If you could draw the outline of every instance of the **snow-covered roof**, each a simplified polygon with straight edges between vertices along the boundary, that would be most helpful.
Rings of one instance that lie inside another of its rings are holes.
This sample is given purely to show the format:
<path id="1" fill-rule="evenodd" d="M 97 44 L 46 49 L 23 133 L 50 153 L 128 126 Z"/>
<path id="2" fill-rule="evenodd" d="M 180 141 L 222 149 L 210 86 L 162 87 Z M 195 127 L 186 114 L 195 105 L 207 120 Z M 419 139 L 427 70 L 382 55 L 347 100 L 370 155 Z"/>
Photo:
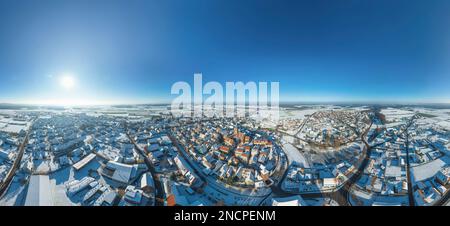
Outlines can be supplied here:
<path id="1" fill-rule="evenodd" d="M 293 196 L 281 198 L 272 198 L 272 206 L 304 206 L 308 205 L 306 203 L 301 196 L 297 195 L 295 196 Z"/>
<path id="2" fill-rule="evenodd" d="M 82 168 L 96 157 L 97 156 L 93 153 L 90 153 L 90 154 L 81 160 L 79 161 L 75 164 L 73 166 L 76 170 L 80 170 Z"/>
<path id="3" fill-rule="evenodd" d="M 401 167 L 397 166 L 388 166 L 385 171 L 385 177 L 400 177 L 402 173 L 401 172 Z"/>
<path id="4" fill-rule="evenodd" d="M 52 206 L 54 205 L 53 198 L 51 191 L 49 176 L 41 175 L 32 175 L 30 178 L 30 182 L 28 186 L 28 189 L 26 198 L 25 202 L 25 206 Z"/>
<path id="5" fill-rule="evenodd" d="M 154 187 L 154 181 L 152 175 L 150 173 L 146 173 L 144 174 L 143 174 L 140 183 L 141 181 L 141 188 L 148 186 L 149 187 Z"/>
<path id="6" fill-rule="evenodd" d="M 111 179 L 115 180 L 119 182 L 128 183 L 131 178 L 133 174 L 134 168 L 132 165 L 128 165 L 112 161 L 109 161 L 107 164 L 107 168 L 108 168 L 115 171 L 112 173 L 114 174 L 110 175 Z"/>

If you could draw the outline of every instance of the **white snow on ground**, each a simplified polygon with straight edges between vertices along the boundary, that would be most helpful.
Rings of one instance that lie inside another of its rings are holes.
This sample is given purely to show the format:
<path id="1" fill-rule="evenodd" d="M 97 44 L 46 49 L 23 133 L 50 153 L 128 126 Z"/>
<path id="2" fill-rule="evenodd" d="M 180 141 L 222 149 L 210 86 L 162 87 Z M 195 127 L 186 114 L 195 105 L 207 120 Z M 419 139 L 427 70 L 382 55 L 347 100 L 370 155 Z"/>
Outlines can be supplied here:
<path id="1" fill-rule="evenodd" d="M 56 180 L 51 180 L 50 182 L 53 190 L 52 193 L 54 197 L 54 205 L 57 206 L 75 206 L 76 204 L 71 201 L 67 196 L 66 194 L 65 187 L 64 187 L 60 185 L 57 186 L 56 184 Z"/>
<path id="2" fill-rule="evenodd" d="M 0 114 L 7 115 L 9 115 L 7 117 L 0 115 L 0 131 L 6 132 L 9 133 L 18 133 L 22 130 L 25 130 L 30 126 L 31 122 L 23 121 L 18 121 L 13 118 L 15 114 L 15 112 L 7 111 L 0 111 Z"/>
<path id="3" fill-rule="evenodd" d="M 421 113 L 430 114 L 438 117 L 442 117 L 446 118 L 450 117 L 450 109 L 441 109 L 423 108 L 415 108 L 414 110 Z"/>
<path id="4" fill-rule="evenodd" d="M 354 206 L 368 206 L 372 205 L 373 201 L 372 202 L 373 195 L 368 193 L 363 192 L 356 189 L 352 189 L 351 194 L 349 197 L 349 199 L 350 203 Z M 354 195 L 356 199 L 357 198 L 358 202 L 354 199 Z"/>
<path id="5" fill-rule="evenodd" d="M 386 127 L 389 128 L 397 127 L 398 126 L 402 125 L 406 123 L 406 121 L 402 121 L 404 122 L 396 122 L 390 123 L 386 123 Z"/>
<path id="6" fill-rule="evenodd" d="M 414 114 L 414 112 L 409 110 L 397 109 L 391 108 L 381 109 L 381 113 L 385 115 L 388 122 L 392 122 L 400 120 L 401 118 L 408 117 L 412 117 Z"/>
<path id="7" fill-rule="evenodd" d="M 449 129 L 450 129 L 450 122 L 448 121 L 441 121 L 437 123 L 438 125 L 444 128 Z"/>
<path id="8" fill-rule="evenodd" d="M 417 112 L 430 115 L 430 117 L 421 118 L 417 120 L 417 125 L 422 125 L 426 127 L 433 126 L 437 126 L 443 129 L 450 130 L 450 110 L 446 109 L 424 109 L 418 108 L 420 109 L 415 109 Z"/>
<path id="9" fill-rule="evenodd" d="M 80 180 L 85 177 L 90 176 L 89 171 L 97 171 L 101 164 L 96 160 L 89 163 L 80 170 L 76 171 L 71 167 L 67 167 L 54 173 L 50 174 L 50 181 L 54 190 L 51 192 L 54 197 L 54 201 L 56 206 L 79 206 L 81 201 L 79 195 L 76 195 L 73 197 L 69 197 L 66 195 L 64 183 L 75 180 Z M 96 179 L 103 184 L 107 184 L 102 177 Z"/>
<path id="10" fill-rule="evenodd" d="M 7 125 L 7 126 L 1 129 L 3 131 L 9 133 L 18 133 L 22 130 L 25 130 L 26 128 L 26 126 L 22 125 Z"/>
<path id="11" fill-rule="evenodd" d="M 306 109 L 304 110 L 284 110 L 280 111 L 280 118 L 285 118 L 298 119 L 302 119 L 306 118 L 307 115 L 311 115 L 319 110 L 317 109 Z"/>
<path id="12" fill-rule="evenodd" d="M 303 164 L 304 167 L 308 168 L 310 167 L 307 161 L 302 153 L 295 147 L 291 144 L 284 141 L 286 140 L 283 140 L 282 145 L 283 145 L 283 149 L 287 156 L 290 163 L 291 165 L 294 161 L 295 162 L 302 164 Z"/>
<path id="13" fill-rule="evenodd" d="M 291 119 L 303 119 L 312 114 L 318 111 L 334 110 L 338 109 L 342 109 L 343 108 L 339 106 L 329 105 L 310 105 L 302 106 L 298 105 L 300 106 L 293 106 L 299 109 L 294 109 L 290 108 L 288 109 L 284 108 L 280 108 L 280 119 L 290 118 Z"/>
<path id="14" fill-rule="evenodd" d="M 294 137 L 292 136 L 283 136 L 282 138 L 282 142 L 287 143 L 293 143 L 294 141 Z"/>
<path id="15" fill-rule="evenodd" d="M 0 201 L 0 206 L 20 206 L 24 204 L 25 198 L 27 191 L 28 186 L 24 186 L 23 184 L 18 181 L 13 180 L 8 189 L 6 193 L 5 193 Z M 21 175 L 17 175 L 16 177 L 17 179 L 21 179 L 25 176 Z"/>
<path id="16" fill-rule="evenodd" d="M 425 164 L 424 164 L 414 167 L 411 168 L 415 181 L 422 181 L 432 177 L 447 164 L 450 164 L 450 157 L 448 156 L 444 156 L 444 157 L 434 160 Z"/>
<path id="17" fill-rule="evenodd" d="M 408 205 L 409 200 L 407 195 L 397 196 L 389 196 L 377 195 L 360 191 L 356 189 L 353 189 L 351 194 L 353 194 L 349 196 L 349 199 L 352 205 L 359 206 L 371 206 L 376 203 L 383 205 Z M 353 199 L 357 197 L 357 200 Z"/>

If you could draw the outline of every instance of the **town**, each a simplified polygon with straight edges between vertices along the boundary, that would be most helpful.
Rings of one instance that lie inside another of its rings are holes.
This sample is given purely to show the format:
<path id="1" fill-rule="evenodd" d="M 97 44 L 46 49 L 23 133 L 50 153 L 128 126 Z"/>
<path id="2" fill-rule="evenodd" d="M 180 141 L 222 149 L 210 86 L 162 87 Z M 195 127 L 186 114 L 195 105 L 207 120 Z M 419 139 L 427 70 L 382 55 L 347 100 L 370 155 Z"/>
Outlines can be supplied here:
<path id="1" fill-rule="evenodd" d="M 0 206 L 252 206 L 374 206 L 378 205 L 419 206 L 449 205 L 450 171 L 450 108 L 435 108 L 431 106 L 376 106 L 316 105 L 280 105 L 280 120 L 275 124 L 244 117 L 194 117 L 172 115 L 168 105 L 149 105 L 73 108 L 34 108 L 10 109 L 6 107 L 0 110 Z"/>

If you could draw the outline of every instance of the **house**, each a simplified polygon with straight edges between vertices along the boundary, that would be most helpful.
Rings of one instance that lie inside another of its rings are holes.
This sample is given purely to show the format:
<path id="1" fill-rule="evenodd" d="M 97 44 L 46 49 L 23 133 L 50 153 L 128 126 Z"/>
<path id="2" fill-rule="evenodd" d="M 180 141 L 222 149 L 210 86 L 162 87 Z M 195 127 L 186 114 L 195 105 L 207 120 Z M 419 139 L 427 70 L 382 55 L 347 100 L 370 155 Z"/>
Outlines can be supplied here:
<path id="1" fill-rule="evenodd" d="M 104 194 L 103 199 L 101 201 L 100 205 L 105 206 L 113 206 L 117 197 L 117 193 L 113 191 L 108 191 L 108 192 Z"/>
<path id="2" fill-rule="evenodd" d="M 123 205 L 133 206 L 134 205 L 140 205 L 142 201 L 143 191 L 138 189 L 135 188 L 137 187 L 130 185 L 128 185 L 125 190 L 125 193 L 123 197 L 123 201 L 120 203 Z"/>
<path id="3" fill-rule="evenodd" d="M 84 178 L 78 181 L 79 180 L 75 180 L 66 185 L 67 193 L 70 196 L 72 196 L 76 194 L 89 186 L 94 187 L 99 183 L 93 178 L 91 177 L 84 177 Z"/>
<path id="4" fill-rule="evenodd" d="M 143 191 L 144 193 L 149 194 L 153 193 L 155 190 L 155 184 L 152 176 L 151 173 L 147 172 L 148 173 L 143 174 L 140 181 L 140 187 Z"/>
<path id="5" fill-rule="evenodd" d="M 436 175 L 437 176 L 435 176 L 438 182 L 445 186 L 446 185 L 450 182 L 450 167 L 446 168 L 445 168 L 439 171 Z"/>
<path id="6" fill-rule="evenodd" d="M 228 153 L 230 150 L 230 148 L 226 146 L 220 146 L 219 149 L 219 151 L 224 152 L 222 153 L 228 154 Z"/>
<path id="7" fill-rule="evenodd" d="M 323 178 L 323 187 L 328 188 L 333 188 L 337 186 L 338 184 L 336 178 Z"/>
<path id="8" fill-rule="evenodd" d="M 188 194 L 184 194 L 182 191 L 184 186 L 183 186 L 178 183 L 172 183 L 171 188 L 173 200 L 171 201 L 173 201 L 172 205 L 185 206 L 189 206 L 190 204 L 186 196 Z M 168 201 L 169 203 L 169 199 L 168 197 Z"/>
<path id="9" fill-rule="evenodd" d="M 164 155 L 164 153 L 163 152 L 158 150 L 159 151 L 154 151 L 152 154 L 153 158 L 159 159 L 163 157 Z"/>
<path id="10" fill-rule="evenodd" d="M 160 146 L 157 144 L 151 144 L 151 145 L 147 147 L 147 151 L 152 152 L 156 151 L 160 149 Z"/>
<path id="11" fill-rule="evenodd" d="M 81 160 L 77 162 L 77 163 L 73 165 L 74 169 L 78 171 L 79 170 L 82 168 L 94 159 L 97 156 L 93 153 L 91 153 L 85 157 Z"/>
<path id="12" fill-rule="evenodd" d="M 136 176 L 137 166 L 135 165 L 127 165 L 125 164 L 112 161 L 109 161 L 106 165 L 102 170 L 102 174 L 107 177 L 108 177 L 113 180 L 123 183 L 127 183 L 133 178 Z"/>
<path id="13" fill-rule="evenodd" d="M 0 159 L 7 160 L 9 160 L 9 155 L 10 153 L 0 149 Z"/>
<path id="14" fill-rule="evenodd" d="M 400 206 L 403 204 L 395 202 L 390 203 L 392 202 L 373 202 L 372 206 Z"/>

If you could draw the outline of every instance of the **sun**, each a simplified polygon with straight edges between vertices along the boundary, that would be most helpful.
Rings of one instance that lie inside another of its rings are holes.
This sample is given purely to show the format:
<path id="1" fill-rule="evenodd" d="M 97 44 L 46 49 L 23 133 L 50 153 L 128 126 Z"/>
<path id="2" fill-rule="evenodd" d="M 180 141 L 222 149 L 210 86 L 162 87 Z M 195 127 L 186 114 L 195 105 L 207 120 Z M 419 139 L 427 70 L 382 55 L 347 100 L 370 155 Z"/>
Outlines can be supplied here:
<path id="1" fill-rule="evenodd" d="M 75 80 L 73 76 L 67 75 L 65 75 L 61 77 L 59 82 L 60 82 L 61 87 L 62 87 L 67 90 L 72 90 L 70 89 L 74 88 L 75 84 Z"/>

